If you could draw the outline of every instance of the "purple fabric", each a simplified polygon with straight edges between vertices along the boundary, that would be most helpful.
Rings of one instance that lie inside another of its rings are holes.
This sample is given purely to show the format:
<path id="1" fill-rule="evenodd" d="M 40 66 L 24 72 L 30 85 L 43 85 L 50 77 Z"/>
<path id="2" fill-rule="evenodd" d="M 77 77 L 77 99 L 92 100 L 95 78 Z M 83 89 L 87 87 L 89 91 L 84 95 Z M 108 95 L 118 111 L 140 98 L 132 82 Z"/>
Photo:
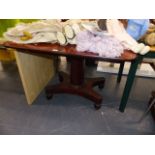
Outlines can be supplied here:
<path id="1" fill-rule="evenodd" d="M 120 41 L 115 38 L 115 37 L 107 35 L 104 35 L 104 33 L 100 33 L 103 35 L 96 34 L 89 31 L 83 31 L 78 34 L 77 33 L 76 39 L 77 45 L 76 47 L 77 51 L 82 52 L 88 51 L 94 53 L 99 54 L 100 56 L 112 58 L 119 57 L 123 53 L 124 49 L 124 48 Z"/>

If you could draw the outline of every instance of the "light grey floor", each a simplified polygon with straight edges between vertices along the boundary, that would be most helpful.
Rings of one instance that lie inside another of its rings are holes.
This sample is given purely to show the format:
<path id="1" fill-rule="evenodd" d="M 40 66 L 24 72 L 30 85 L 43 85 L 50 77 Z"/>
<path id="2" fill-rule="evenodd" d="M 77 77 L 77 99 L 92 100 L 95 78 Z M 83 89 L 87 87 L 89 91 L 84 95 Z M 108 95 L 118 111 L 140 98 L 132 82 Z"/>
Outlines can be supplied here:
<path id="1" fill-rule="evenodd" d="M 150 114 L 140 123 L 138 121 L 141 116 L 144 112 L 146 110 L 150 92 L 155 88 L 155 79 L 136 78 L 125 113 L 120 113 L 118 109 L 124 86 L 127 77 L 123 77 L 122 82 L 118 85 L 116 82 L 116 76 L 97 72 L 95 67 L 90 67 L 86 68 L 87 76 L 106 76 L 106 82 L 105 87 L 101 92 L 98 88 L 94 88 L 103 95 L 103 100 L 102 107 L 99 111 L 94 110 L 92 102 L 88 100 L 81 97 L 70 95 L 65 94 L 59 95 L 55 95 L 52 100 L 46 100 L 44 92 L 42 92 L 33 105 L 29 106 L 26 101 L 16 65 L 12 64 L 6 66 L 4 71 L 0 71 L 0 134 L 50 134 L 55 135 L 72 134 L 76 135 L 87 134 L 93 135 L 108 134 L 155 134 L 155 125 L 153 120 Z M 58 81 L 57 76 L 55 76 L 51 83 L 57 83 Z"/>

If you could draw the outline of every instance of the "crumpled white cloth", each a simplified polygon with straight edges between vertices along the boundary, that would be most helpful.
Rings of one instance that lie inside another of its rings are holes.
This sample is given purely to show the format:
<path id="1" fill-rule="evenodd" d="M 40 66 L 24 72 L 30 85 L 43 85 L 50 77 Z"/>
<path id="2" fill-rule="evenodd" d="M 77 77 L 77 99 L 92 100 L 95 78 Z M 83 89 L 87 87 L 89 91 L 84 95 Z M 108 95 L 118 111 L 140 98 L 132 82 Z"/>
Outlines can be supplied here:
<path id="1" fill-rule="evenodd" d="M 108 33 L 114 36 L 119 40 L 124 43 L 125 43 L 125 46 L 127 46 L 128 49 L 130 46 L 135 46 L 139 43 L 129 35 L 126 31 L 123 25 L 119 20 L 115 19 L 107 19 L 106 24 L 107 29 Z"/>
<path id="2" fill-rule="evenodd" d="M 23 23 L 19 24 L 15 27 L 8 29 L 7 32 L 4 33 L 4 38 L 7 40 L 12 41 L 18 43 L 26 43 L 24 44 L 31 43 L 45 42 L 49 42 L 53 43 L 57 42 L 56 33 L 60 31 L 62 31 L 62 26 L 60 21 L 59 20 L 51 19 L 52 20 L 48 19 L 50 20 L 40 20 L 36 22 L 30 23 Z M 32 36 L 32 38 L 27 40 L 22 40 L 19 38 L 23 36 L 23 32 L 27 32 L 31 34 Z"/>
<path id="3" fill-rule="evenodd" d="M 120 41 L 116 38 L 106 33 L 100 32 L 102 33 L 96 32 L 98 33 L 94 32 L 95 33 L 88 31 L 81 31 L 76 37 L 77 46 L 76 47 L 77 51 L 82 52 L 86 51 L 94 53 L 99 54 L 99 56 L 101 56 L 111 58 L 119 57 L 124 52 L 124 48 Z"/>
<path id="4" fill-rule="evenodd" d="M 92 30 L 92 32 L 87 31 L 81 32 L 77 35 L 76 39 L 77 45 L 77 50 L 82 52 L 87 51 L 98 54 L 101 56 L 112 58 L 121 56 L 122 52 L 123 54 L 124 49 L 132 50 L 134 52 L 143 55 L 149 52 L 150 48 L 150 47 L 145 45 L 142 43 L 139 44 L 138 42 L 127 33 L 123 25 L 119 20 L 115 19 L 109 19 L 106 21 L 107 33 L 103 32 L 95 32 L 95 35 Z"/>
<path id="5" fill-rule="evenodd" d="M 12 28 L 8 29 L 7 32 L 4 33 L 4 38 L 9 41 L 12 41 L 18 43 L 25 43 L 23 44 L 34 43 L 43 42 L 56 43 L 56 42 L 60 43 L 57 37 L 57 33 L 61 33 L 61 37 L 62 36 L 64 40 L 65 38 L 64 43 L 66 39 L 66 41 L 65 45 L 70 44 L 76 44 L 76 40 L 75 37 L 78 33 L 84 30 L 92 30 L 97 29 L 97 24 L 95 21 L 83 20 L 72 19 L 65 22 L 61 22 L 61 20 L 51 19 L 49 19 L 45 20 L 41 20 L 31 23 L 21 23 Z M 68 25 L 69 25 L 75 36 L 72 39 L 69 39 L 65 33 L 64 28 Z M 31 34 L 32 38 L 24 39 L 26 40 L 20 39 L 24 36 L 25 38 L 24 32 L 29 32 L 27 33 Z"/>
<path id="6" fill-rule="evenodd" d="M 122 23 L 117 19 L 107 19 L 106 24 L 107 29 L 108 33 L 112 35 L 118 39 L 123 45 L 126 49 L 129 49 L 136 53 L 140 53 L 139 54 L 143 55 L 149 52 L 150 51 L 150 47 L 143 44 L 142 43 L 140 44 L 133 38 L 127 33 Z"/>

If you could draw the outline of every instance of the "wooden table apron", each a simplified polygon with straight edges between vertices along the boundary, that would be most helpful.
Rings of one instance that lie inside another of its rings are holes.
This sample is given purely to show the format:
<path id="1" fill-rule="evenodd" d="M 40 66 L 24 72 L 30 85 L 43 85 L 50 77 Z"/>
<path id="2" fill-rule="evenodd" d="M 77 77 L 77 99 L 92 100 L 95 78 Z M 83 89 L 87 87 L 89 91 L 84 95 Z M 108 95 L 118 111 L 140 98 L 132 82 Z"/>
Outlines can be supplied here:
<path id="1" fill-rule="evenodd" d="M 136 69 L 135 67 L 137 66 L 141 59 L 141 57 L 136 57 L 138 56 L 130 51 L 124 51 L 123 55 L 121 57 L 117 58 L 109 58 L 101 57 L 95 54 L 93 54 L 89 52 L 77 52 L 75 46 L 73 45 L 61 46 L 57 44 L 18 44 L 11 42 L 6 42 L 2 44 L 2 45 L 6 47 L 17 49 L 17 51 L 41 56 L 50 57 L 54 55 L 70 57 L 71 62 L 70 76 L 68 82 L 68 75 L 65 74 L 60 72 L 59 76 L 60 84 L 58 84 L 54 86 L 50 86 L 46 88 L 46 92 L 47 98 L 51 98 L 52 97 L 52 93 L 69 93 L 79 95 L 87 98 L 94 102 L 95 102 L 95 108 L 98 109 L 101 107 L 102 97 L 92 89 L 92 87 L 97 85 L 100 87 L 98 88 L 103 88 L 104 83 L 105 79 L 103 78 L 87 79 L 86 81 L 84 78 L 84 60 L 87 59 L 91 59 L 103 61 L 107 61 L 112 62 L 121 63 L 120 70 L 119 70 L 117 82 L 120 82 L 123 70 L 125 60 L 126 61 L 132 62 L 132 66 L 130 70 L 130 78 L 128 77 L 126 89 L 125 87 L 122 99 L 123 104 L 120 105 L 120 111 L 124 111 L 121 109 L 125 108 L 125 104 L 123 103 L 127 103 L 127 101 L 130 91 L 129 84 L 132 83 L 132 78 Z"/>

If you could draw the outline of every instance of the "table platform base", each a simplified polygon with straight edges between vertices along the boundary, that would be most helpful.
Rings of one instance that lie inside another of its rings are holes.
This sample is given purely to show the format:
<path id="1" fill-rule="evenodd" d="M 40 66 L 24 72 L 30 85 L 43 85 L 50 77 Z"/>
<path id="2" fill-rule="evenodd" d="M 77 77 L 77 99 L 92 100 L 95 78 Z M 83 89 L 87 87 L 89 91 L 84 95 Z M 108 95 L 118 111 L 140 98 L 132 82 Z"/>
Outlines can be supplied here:
<path id="1" fill-rule="evenodd" d="M 101 89 L 104 88 L 105 78 L 85 78 L 85 79 L 82 84 L 72 84 L 71 79 L 69 75 L 63 72 L 59 72 L 59 79 L 60 83 L 55 85 L 47 86 L 45 90 L 47 99 L 51 99 L 53 96 L 53 94 L 66 93 L 76 95 L 78 95 L 88 99 L 94 102 L 94 105 L 95 109 L 100 109 L 101 107 L 102 100 L 102 96 L 93 90 L 94 85 L 95 86 L 98 86 L 100 90 Z"/>

